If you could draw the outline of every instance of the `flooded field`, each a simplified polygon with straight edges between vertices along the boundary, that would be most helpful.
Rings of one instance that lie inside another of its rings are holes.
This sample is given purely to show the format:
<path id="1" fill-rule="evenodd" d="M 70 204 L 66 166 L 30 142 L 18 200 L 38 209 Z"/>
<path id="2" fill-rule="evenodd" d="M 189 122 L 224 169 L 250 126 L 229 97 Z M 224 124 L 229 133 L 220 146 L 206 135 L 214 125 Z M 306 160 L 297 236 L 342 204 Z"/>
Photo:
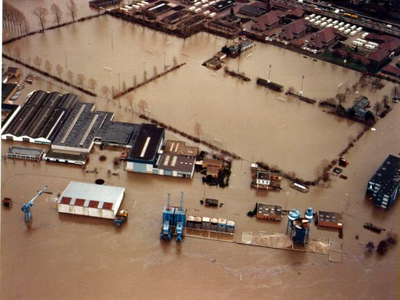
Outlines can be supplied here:
<path id="1" fill-rule="evenodd" d="M 119 89 L 125 82 L 128 87 L 132 85 L 134 75 L 140 83 L 145 69 L 150 77 L 156 67 L 159 73 L 176 58 L 179 63 L 186 62 L 185 66 L 133 92 L 135 112 L 139 110 L 139 100 L 147 101 L 149 116 L 193 135 L 195 122 L 201 123 L 202 137 L 245 158 L 233 162 L 230 186 L 224 189 L 203 185 L 199 173 L 191 180 L 128 173 L 121 168 L 118 176 L 107 175 L 120 151 L 93 149 L 87 171 L 97 169 L 98 173 L 85 173 L 81 168 L 62 164 L 3 159 L 1 163 L 1 196 L 13 198 L 14 206 L 9 210 L 1 207 L 1 299 L 8 299 L 164 299 L 291 299 L 295 294 L 312 299 L 396 299 L 398 295 L 398 246 L 394 246 L 385 256 L 366 255 L 363 248 L 370 240 L 376 244 L 387 235 L 364 230 L 361 226 L 367 221 L 398 233 L 398 203 L 388 212 L 376 209 L 364 197 L 367 181 L 389 153 L 395 155 L 399 152 L 400 104 L 393 105 L 393 111 L 376 125 L 376 131 L 368 131 L 346 157 L 351 163 L 344 170 L 347 181 L 334 176 L 331 188 L 312 187 L 309 193 L 303 194 L 291 189 L 288 181 L 283 181 L 283 190 L 279 192 L 262 192 L 250 189 L 250 163 L 255 160 L 262 160 L 311 179 L 315 177 L 314 170 L 322 159 L 333 159 L 361 129 L 361 125 L 333 117 L 315 106 L 255 86 L 256 77 L 267 78 L 270 64 L 272 81 L 300 90 L 302 75 L 304 96 L 319 100 L 331 97 L 354 84 L 360 74 L 275 47 L 261 44 L 244 53 L 240 60 L 228 60 L 227 64 L 231 69 L 243 71 L 253 80 L 247 84 L 200 65 L 226 44 L 226 40 L 204 33 L 182 40 L 106 16 L 95 19 L 50 31 L 17 41 L 3 48 L 3 52 L 12 54 L 16 46 L 20 49 L 22 61 L 32 63 L 36 55 L 51 62 L 53 70 L 58 63 L 64 68 L 63 79 L 68 70 L 97 80 L 97 99 L 82 94 L 82 101 L 95 102 L 97 109 L 115 112 L 117 121 L 140 122 L 125 96 L 119 102 L 108 102 L 100 91 L 103 85 Z M 302 214 L 310 205 L 316 210 L 343 212 L 345 236 L 341 240 L 336 231 L 311 228 L 310 237 L 328 238 L 335 244 L 343 243 L 343 263 L 329 263 L 327 255 L 307 254 L 190 238 L 185 238 L 182 244 L 159 242 L 162 210 L 167 194 L 171 192 L 171 204 L 178 204 L 180 191 L 185 193 L 184 203 L 189 215 L 227 218 L 236 222 L 236 242 L 240 241 L 241 231 L 260 231 L 285 233 L 287 217 L 280 222 L 262 221 L 245 216 L 259 202 L 282 205 L 284 209 L 297 208 Z M 117 230 L 110 220 L 59 214 L 55 205 L 56 198 L 72 180 L 92 183 L 101 177 L 109 185 L 126 187 L 126 192 L 122 207 L 130 211 L 129 221 Z M 81 93 L 43 78 L 27 86 L 16 103 L 22 104 L 27 93 L 35 89 Z M 20 206 L 46 184 L 51 194 L 44 194 L 34 202 L 32 227 L 26 228 Z M 353 96 L 364 94 L 373 102 L 390 93 L 391 84 L 387 84 L 379 93 L 367 89 L 354 92 L 345 105 L 351 105 Z M 199 200 L 205 197 L 219 199 L 224 205 L 215 210 L 200 205 Z M 47 149 L 46 146 L 2 141 L 1 154 L 3 158 L 9 146 L 22 146 Z M 182 139 L 167 132 L 167 138 Z M 29 1 L 21 1 L 26 12 Z M 108 158 L 104 161 L 98 160 L 102 153 Z M 34 1 L 50 5 L 50 0 Z M 86 1 L 77 1 L 81 5 L 87 5 Z"/>
<path id="2" fill-rule="evenodd" d="M 334 96 L 358 81 L 359 73 L 300 55 L 277 47 L 257 43 L 255 47 L 244 53 L 240 59 L 227 59 L 227 65 L 232 69 L 242 71 L 253 80 L 249 84 L 223 74 L 223 69 L 215 72 L 200 65 L 230 41 L 205 33 L 201 33 L 185 40 L 163 34 L 107 16 L 102 16 L 95 19 L 53 30 L 17 41 L 4 47 L 4 52 L 12 55 L 16 48 L 20 49 L 22 61 L 33 63 L 35 56 L 51 62 L 53 70 L 58 63 L 64 68 L 61 77 L 66 78 L 67 69 L 74 73 L 73 83 L 77 84 L 77 74 L 82 73 L 86 78 L 85 87 L 89 78 L 94 78 L 98 82 L 96 93 L 100 96 L 96 100 L 98 109 L 107 109 L 108 104 L 101 92 L 101 86 L 122 90 L 142 81 L 146 72 L 148 77 L 163 70 L 165 65 L 172 65 L 175 57 L 178 63 L 186 62 L 185 66 L 132 92 L 136 107 L 141 100 L 146 101 L 148 115 L 153 118 L 193 135 L 195 122 L 201 125 L 201 138 L 239 155 L 248 161 L 262 160 L 273 165 L 277 165 L 286 171 L 295 171 L 299 177 L 311 180 L 315 178 L 315 168 L 324 159 L 333 160 L 347 144 L 349 136 L 355 136 L 363 128 L 359 124 L 337 118 L 327 114 L 317 107 L 255 85 L 256 77 L 268 77 L 269 65 L 271 65 L 271 79 L 285 86 L 286 91 L 290 86 L 299 92 L 304 75 L 303 87 L 304 95 L 317 100 L 323 100 Z M 387 84 L 378 96 L 367 89 L 358 91 L 348 97 L 348 107 L 356 96 L 362 94 L 370 97 L 371 102 L 378 100 L 385 94 L 390 94 L 391 84 Z M 124 115 L 124 106 L 131 106 L 125 96 L 121 100 L 121 115 Z M 294 147 L 297 155 L 291 154 Z"/>

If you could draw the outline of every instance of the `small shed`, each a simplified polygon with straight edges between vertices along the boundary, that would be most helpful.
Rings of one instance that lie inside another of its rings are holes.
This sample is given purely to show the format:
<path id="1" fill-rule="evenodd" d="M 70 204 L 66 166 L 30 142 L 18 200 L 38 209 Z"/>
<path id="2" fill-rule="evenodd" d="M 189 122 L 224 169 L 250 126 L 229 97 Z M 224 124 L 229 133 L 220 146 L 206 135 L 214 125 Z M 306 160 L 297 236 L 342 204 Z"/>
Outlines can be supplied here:
<path id="1" fill-rule="evenodd" d="M 114 219 L 119 209 L 124 196 L 125 188 L 119 187 L 93 184 L 77 182 L 70 182 L 70 183 L 60 196 L 58 200 L 58 213 L 65 213 L 88 216 L 111 219 Z"/>

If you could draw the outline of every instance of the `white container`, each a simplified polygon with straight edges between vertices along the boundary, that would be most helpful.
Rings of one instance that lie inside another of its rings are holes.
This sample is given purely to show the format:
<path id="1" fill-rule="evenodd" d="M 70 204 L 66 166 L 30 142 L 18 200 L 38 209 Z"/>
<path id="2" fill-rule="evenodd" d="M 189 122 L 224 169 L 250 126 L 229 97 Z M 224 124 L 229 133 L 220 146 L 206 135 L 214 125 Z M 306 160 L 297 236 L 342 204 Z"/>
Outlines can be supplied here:
<path id="1" fill-rule="evenodd" d="M 326 27 L 327 23 L 328 22 L 324 22 L 319 25 L 322 27 Z"/>
<path id="2" fill-rule="evenodd" d="M 334 25 L 336 25 L 340 22 L 338 20 L 334 20 L 332 23 Z"/>
<path id="3" fill-rule="evenodd" d="M 339 30 L 341 32 L 342 32 L 346 29 L 344 27 L 340 27 Z"/>
<path id="4" fill-rule="evenodd" d="M 332 22 L 332 21 L 331 17 L 330 19 L 329 19 L 325 22 L 330 23 Z"/>
<path id="5" fill-rule="evenodd" d="M 193 11 L 197 8 L 194 6 L 191 7 L 187 10 L 192 11 Z"/>
<path id="6" fill-rule="evenodd" d="M 310 20 L 310 17 L 305 17 L 304 19 L 308 21 Z"/>
<path id="7" fill-rule="evenodd" d="M 194 9 L 196 10 L 193 12 L 198 13 L 201 11 L 201 8 L 196 8 L 198 9 Z"/>
<path id="8" fill-rule="evenodd" d="M 328 28 L 333 27 L 333 24 L 331 23 L 326 26 Z"/>
<path id="9" fill-rule="evenodd" d="M 338 24 L 340 28 L 341 27 L 344 25 L 344 22 L 341 22 Z"/>
<path id="10" fill-rule="evenodd" d="M 216 13 L 214 12 L 210 14 L 210 15 L 208 16 L 212 18 L 216 16 Z"/>
<path id="11" fill-rule="evenodd" d="M 357 32 L 361 32 L 363 28 L 362 27 L 358 27 L 357 30 Z"/>
<path id="12" fill-rule="evenodd" d="M 321 20 L 323 22 L 327 20 L 327 18 L 326 17 L 322 17 Z"/>
<path id="13" fill-rule="evenodd" d="M 353 25 L 349 28 L 352 30 L 354 30 L 358 27 L 354 25 Z"/>
<path id="14" fill-rule="evenodd" d="M 209 6 L 210 5 L 206 4 L 201 7 L 204 9 L 205 9 L 209 7 Z"/>
<path id="15" fill-rule="evenodd" d="M 199 2 L 197 2 L 193 5 L 196 7 L 200 6 L 202 4 Z"/>
<path id="16" fill-rule="evenodd" d="M 351 31 L 350 34 L 350 36 L 352 36 L 356 35 L 357 31 Z"/>
<path id="17" fill-rule="evenodd" d="M 319 20 L 314 23 L 314 24 L 318 26 L 321 24 L 321 21 Z"/>
<path id="18" fill-rule="evenodd" d="M 315 14 L 312 14 L 308 17 L 313 18 L 315 17 Z"/>
<path id="19" fill-rule="evenodd" d="M 310 19 L 309 22 L 314 23 L 316 20 L 313 18 L 314 19 Z"/>
<path id="20" fill-rule="evenodd" d="M 352 31 L 350 29 L 346 29 L 346 31 L 345 29 L 343 33 L 347 35 L 348 34 Z"/>
<path id="21" fill-rule="evenodd" d="M 314 18 L 317 20 L 321 19 L 321 17 L 322 16 L 318 15 Z"/>
<path id="22" fill-rule="evenodd" d="M 350 26 L 350 24 L 346 24 L 345 26 L 344 24 L 344 28 L 348 29 Z"/>
<path id="23" fill-rule="evenodd" d="M 336 25 L 335 24 L 334 29 L 339 29 L 339 27 L 340 26 Z"/>
<path id="24" fill-rule="evenodd" d="M 210 10 L 209 12 L 208 10 L 203 13 L 203 14 L 207 16 L 208 15 L 210 14 Z"/>

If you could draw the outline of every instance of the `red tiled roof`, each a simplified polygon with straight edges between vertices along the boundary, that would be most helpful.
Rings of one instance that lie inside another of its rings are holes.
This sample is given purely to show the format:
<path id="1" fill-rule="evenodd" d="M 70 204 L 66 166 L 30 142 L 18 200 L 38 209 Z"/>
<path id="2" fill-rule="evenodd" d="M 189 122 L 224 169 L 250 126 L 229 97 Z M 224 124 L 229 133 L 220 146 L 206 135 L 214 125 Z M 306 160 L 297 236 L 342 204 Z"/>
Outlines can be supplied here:
<path id="1" fill-rule="evenodd" d="M 97 201 L 91 200 L 89 203 L 88 207 L 93 208 L 98 208 L 99 202 L 100 201 Z"/>
<path id="2" fill-rule="evenodd" d="M 73 198 L 67 197 L 63 197 L 61 200 L 60 204 L 64 204 L 69 205 L 72 199 Z"/>
<path id="3" fill-rule="evenodd" d="M 299 19 L 287 25 L 286 28 L 291 30 L 294 34 L 299 34 L 304 31 L 306 30 L 306 21 L 303 19 Z"/>
<path id="4" fill-rule="evenodd" d="M 302 17 L 304 13 L 304 11 L 302 9 L 298 8 L 297 8 L 293 10 L 289 10 L 286 15 L 291 16 Z"/>
<path id="5" fill-rule="evenodd" d="M 370 53 L 368 56 L 368 59 L 379 62 L 383 60 L 387 59 L 390 53 L 385 49 L 379 49 L 375 51 Z"/>
<path id="6" fill-rule="evenodd" d="M 331 28 L 326 28 L 321 31 L 320 31 L 317 33 L 319 36 L 322 42 L 327 43 L 328 43 L 335 39 L 336 37 L 335 31 L 334 28 L 330 27 Z"/>
<path id="7" fill-rule="evenodd" d="M 75 206 L 83 206 L 86 200 L 84 199 L 79 199 L 79 198 L 75 200 Z"/>
<path id="8" fill-rule="evenodd" d="M 280 19 L 278 18 L 284 15 L 284 13 L 280 11 L 275 11 L 277 10 L 273 11 L 272 11 L 264 15 L 258 19 L 261 27 L 262 28 L 266 26 L 269 26 L 267 27 L 274 25 L 278 23 Z"/>
<path id="9" fill-rule="evenodd" d="M 111 210 L 113 205 L 113 203 L 108 202 L 104 202 L 102 206 L 102 209 Z"/>
<path id="10" fill-rule="evenodd" d="M 385 42 L 379 45 L 379 48 L 384 49 L 385 49 L 391 52 L 394 51 L 398 51 L 400 47 L 400 40 L 398 39 L 394 39 L 388 42 Z"/>
<path id="11" fill-rule="evenodd" d="M 381 71 L 387 73 L 392 74 L 399 77 L 400 75 L 400 69 L 395 67 L 391 65 L 387 65 L 381 69 Z"/>

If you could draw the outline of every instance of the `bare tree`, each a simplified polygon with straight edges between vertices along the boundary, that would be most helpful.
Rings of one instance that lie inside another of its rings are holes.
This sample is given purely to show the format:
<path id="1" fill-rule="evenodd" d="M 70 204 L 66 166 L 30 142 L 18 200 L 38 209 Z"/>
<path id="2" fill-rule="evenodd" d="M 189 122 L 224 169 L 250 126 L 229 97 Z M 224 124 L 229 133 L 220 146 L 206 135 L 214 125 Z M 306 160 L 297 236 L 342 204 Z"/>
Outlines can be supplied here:
<path id="1" fill-rule="evenodd" d="M 380 102 L 376 102 L 373 107 L 374 111 L 375 111 L 375 115 L 378 116 L 379 116 L 380 113 L 382 109 L 382 104 Z"/>
<path id="2" fill-rule="evenodd" d="M 77 80 L 79 85 L 83 86 L 83 84 L 86 79 L 86 78 L 83 74 L 79 73 L 78 75 L 77 73 Z"/>
<path id="3" fill-rule="evenodd" d="M 134 98 L 132 94 L 128 94 L 127 96 L 127 100 L 129 101 L 133 114 L 134 113 L 133 102 L 134 102 Z"/>
<path id="4" fill-rule="evenodd" d="M 110 90 L 107 86 L 103 85 L 101 88 L 101 91 L 103 95 L 108 99 L 106 100 L 109 100 L 108 95 L 110 94 Z"/>
<path id="5" fill-rule="evenodd" d="M 77 16 L 77 8 L 76 4 L 74 0 L 68 0 L 67 3 L 67 7 L 68 13 L 72 19 L 72 20 L 74 23 Z"/>
<path id="6" fill-rule="evenodd" d="M 74 76 L 74 73 L 73 72 L 69 70 L 67 73 L 67 77 L 69 80 L 71 84 Z"/>
<path id="7" fill-rule="evenodd" d="M 46 25 L 47 21 L 46 16 L 47 18 L 48 13 L 49 13 L 47 9 L 41 6 L 37 6 L 32 12 L 38 19 L 40 24 L 42 28 L 42 31 L 44 31 L 44 26 Z"/>
<path id="8" fill-rule="evenodd" d="M 177 59 L 174 55 L 172 61 L 173 59 L 173 66 L 176 67 L 178 63 Z"/>
<path id="9" fill-rule="evenodd" d="M 194 132 L 198 139 L 200 140 L 200 136 L 202 133 L 202 131 L 201 124 L 197 122 L 194 125 L 193 130 L 194 128 Z"/>
<path id="10" fill-rule="evenodd" d="M 147 72 L 148 71 L 144 70 L 143 75 L 143 81 L 147 81 Z"/>
<path id="11" fill-rule="evenodd" d="M 146 110 L 148 107 L 148 103 L 144 100 L 140 100 L 139 105 L 140 110 L 141 114 L 143 114 L 144 115 L 146 111 Z"/>
<path id="12" fill-rule="evenodd" d="M 400 92 L 400 88 L 399 85 L 396 85 L 392 88 L 391 93 L 392 98 L 396 98 L 395 99 L 399 97 Z"/>
<path id="13" fill-rule="evenodd" d="M 158 71 L 157 66 L 154 66 L 153 69 L 153 74 L 154 72 L 153 76 L 156 77 L 158 75 Z"/>
<path id="14" fill-rule="evenodd" d="M 19 47 L 15 47 L 14 49 L 14 53 L 16 58 L 21 61 L 21 52 Z"/>
<path id="15" fill-rule="evenodd" d="M 133 77 L 133 86 L 136 87 L 137 85 L 137 78 L 135 74 Z"/>
<path id="16" fill-rule="evenodd" d="M 54 2 L 51 6 L 50 10 L 52 13 L 54 17 L 54 23 L 57 23 L 58 27 L 59 26 L 62 19 L 62 12 L 59 6 L 55 3 Z"/>
<path id="17" fill-rule="evenodd" d="M 375 247 L 374 243 L 370 241 L 370 242 L 367 243 L 365 247 L 365 249 L 367 253 L 371 253 L 375 248 Z"/>
<path id="18" fill-rule="evenodd" d="M 49 60 L 46 60 L 44 64 L 44 67 L 46 71 L 50 74 L 51 74 L 52 69 L 52 65 Z"/>
<path id="19" fill-rule="evenodd" d="M 96 86 L 97 88 L 97 81 L 95 79 L 91 78 L 88 80 L 88 84 L 89 86 L 93 91 L 94 93 L 95 91 Z"/>
<path id="20" fill-rule="evenodd" d="M 56 71 L 59 77 L 61 78 L 63 76 L 61 76 L 63 72 L 63 67 L 61 65 L 57 64 L 56 69 Z"/>
<path id="21" fill-rule="evenodd" d="M 385 107 L 389 105 L 389 97 L 386 95 L 385 94 L 382 98 L 382 105 Z"/>
<path id="22" fill-rule="evenodd" d="M 33 61 L 33 62 L 40 70 L 42 63 L 42 58 L 37 55 L 36 55 Z"/>
<path id="23" fill-rule="evenodd" d="M 127 90 L 126 83 L 124 80 L 122 83 L 122 91 L 125 92 Z"/>

